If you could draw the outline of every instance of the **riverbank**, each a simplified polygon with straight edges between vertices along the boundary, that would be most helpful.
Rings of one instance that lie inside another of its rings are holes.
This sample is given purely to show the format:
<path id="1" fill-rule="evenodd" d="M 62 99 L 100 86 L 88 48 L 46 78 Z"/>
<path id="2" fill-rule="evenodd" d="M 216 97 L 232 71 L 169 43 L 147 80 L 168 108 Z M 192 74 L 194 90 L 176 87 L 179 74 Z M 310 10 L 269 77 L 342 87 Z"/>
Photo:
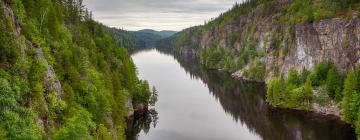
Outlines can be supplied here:
<path id="1" fill-rule="evenodd" d="M 267 97 L 266 101 L 270 106 L 281 109 L 288 109 L 302 111 L 306 111 L 320 115 L 327 116 L 332 118 L 336 118 L 339 120 L 343 121 L 344 123 L 351 124 L 351 123 L 345 121 L 342 115 L 341 103 L 339 101 L 337 102 L 333 99 L 331 99 L 324 86 L 322 87 L 311 87 L 312 90 L 311 95 L 311 103 L 310 100 L 308 105 L 303 105 L 288 107 L 284 106 L 280 104 L 271 104 L 271 102 Z M 231 75 L 231 77 L 239 81 L 244 81 L 260 83 L 265 83 L 267 86 L 269 80 L 256 80 L 246 77 L 243 70 L 233 71 L 226 70 L 222 69 L 214 69 L 220 72 L 224 72 L 232 74 Z M 186 58 L 190 59 L 194 59 L 194 61 L 199 61 L 196 54 L 192 52 L 183 51 L 178 55 L 182 59 Z M 311 72 L 310 71 L 306 71 L 305 77 L 303 81 L 306 81 L 307 77 L 309 76 Z M 298 76 L 295 78 L 299 78 L 301 76 L 298 74 L 294 74 Z M 204 65 L 199 63 L 199 65 L 203 65 L 205 67 Z"/>
<path id="2" fill-rule="evenodd" d="M 329 116 L 335 117 L 343 121 L 344 121 L 341 116 L 341 108 L 340 103 L 338 103 L 334 101 L 330 100 L 332 101 L 327 101 L 323 103 L 317 103 L 315 102 L 311 103 L 310 107 L 308 108 L 300 107 L 290 108 L 286 108 L 288 109 L 299 110 L 312 112 L 320 115 Z M 232 77 L 237 80 L 243 80 L 251 82 L 266 83 L 265 81 L 260 81 L 251 79 L 244 76 L 242 71 L 239 71 L 232 73 Z M 314 96 L 315 98 L 325 98 L 322 96 L 327 93 L 321 93 L 321 91 L 319 90 L 313 90 Z M 284 109 L 287 107 L 281 107 L 281 105 L 271 105 L 269 101 L 267 99 L 267 103 L 272 106 L 276 108 Z M 328 98 L 328 97 L 324 97 L 326 98 Z"/>

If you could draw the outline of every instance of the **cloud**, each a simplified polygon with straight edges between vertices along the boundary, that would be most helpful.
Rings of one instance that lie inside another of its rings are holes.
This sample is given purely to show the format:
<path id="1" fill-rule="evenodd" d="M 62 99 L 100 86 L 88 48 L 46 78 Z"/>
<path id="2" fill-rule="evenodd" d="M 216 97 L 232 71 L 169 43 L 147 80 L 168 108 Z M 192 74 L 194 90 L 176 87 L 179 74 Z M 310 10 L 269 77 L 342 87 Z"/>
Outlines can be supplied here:
<path id="1" fill-rule="evenodd" d="M 83 0 L 86 7 L 93 11 L 94 19 L 99 21 L 108 26 L 122 28 L 129 30 L 151 29 L 160 30 L 174 30 L 178 31 L 188 27 L 201 24 L 205 21 L 217 16 L 221 13 L 229 9 L 237 2 L 241 2 L 244 0 Z"/>

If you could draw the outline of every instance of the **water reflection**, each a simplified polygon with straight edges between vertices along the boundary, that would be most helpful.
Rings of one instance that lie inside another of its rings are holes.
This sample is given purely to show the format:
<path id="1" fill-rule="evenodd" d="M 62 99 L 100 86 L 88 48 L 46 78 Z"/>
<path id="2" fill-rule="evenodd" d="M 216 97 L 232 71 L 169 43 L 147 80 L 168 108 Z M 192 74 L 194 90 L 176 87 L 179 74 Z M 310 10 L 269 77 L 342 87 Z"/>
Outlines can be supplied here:
<path id="1" fill-rule="evenodd" d="M 276 109 L 266 105 L 265 98 L 266 89 L 264 84 L 255 82 L 250 82 L 235 80 L 228 73 L 206 70 L 198 65 L 198 61 L 194 61 L 194 59 L 186 59 L 186 57 L 176 57 L 182 67 L 194 77 L 202 79 L 208 86 L 212 95 L 216 97 L 220 102 L 225 112 L 231 115 L 236 122 L 240 122 L 246 124 L 250 130 L 261 135 L 262 138 L 268 140 L 354 140 L 356 139 L 354 131 L 350 126 L 339 121 L 335 118 L 323 116 L 308 112 Z"/>
<path id="2" fill-rule="evenodd" d="M 159 92 L 159 100 L 160 104 L 155 108 L 159 109 L 159 127 L 155 127 L 151 130 L 148 129 L 153 119 L 150 117 L 146 117 L 137 121 L 141 125 L 134 125 L 135 129 L 139 129 L 132 136 L 139 134 L 139 139 L 156 139 L 160 140 L 173 139 L 253 139 L 276 140 L 356 140 L 353 128 L 335 119 L 301 111 L 280 110 L 269 107 L 264 100 L 265 94 L 265 84 L 259 83 L 240 81 L 232 79 L 228 73 L 206 70 L 193 59 L 185 59 L 191 57 L 179 57 L 175 56 L 173 60 L 180 64 L 181 68 L 189 75 L 191 80 L 185 78 L 184 82 L 175 82 L 178 86 L 199 92 L 204 92 L 200 89 L 186 84 L 194 81 L 198 83 L 200 81 L 204 84 L 208 91 L 221 106 L 223 113 L 214 107 L 212 107 L 215 103 L 208 100 L 204 101 L 200 100 L 204 96 L 193 93 L 189 94 L 185 92 L 172 91 L 177 94 L 172 94 L 164 93 L 173 90 L 179 90 L 174 86 L 169 86 L 169 78 L 162 77 L 168 72 L 175 71 L 175 67 L 168 68 L 164 67 L 157 69 L 152 68 L 148 68 L 150 64 L 139 68 L 144 69 L 143 72 L 151 70 L 158 71 L 153 73 L 143 74 L 143 78 L 149 78 L 150 84 L 154 80 L 156 87 L 161 89 L 163 84 L 169 88 L 165 88 Z M 174 105 L 183 106 L 191 105 L 188 107 L 200 106 L 198 111 L 185 110 L 182 114 L 174 114 L 180 109 L 176 106 L 169 109 L 174 101 Z M 141 62 L 150 60 L 150 58 L 146 60 L 141 60 L 150 57 L 150 55 L 136 61 L 137 65 Z M 227 115 L 231 116 L 233 124 L 228 124 L 229 121 L 226 116 Z M 151 55 L 163 55 L 153 51 L 144 52 L 151 53 Z M 189 131 L 195 131 L 200 135 L 208 135 L 206 136 L 197 136 Z M 170 131 L 172 133 L 170 136 L 163 134 Z M 181 97 L 179 94 L 186 96 L 195 96 L 193 97 Z M 192 125 L 193 123 L 198 123 L 203 126 Z M 187 121 L 193 122 L 183 126 Z M 185 76 L 178 72 L 174 72 L 181 76 Z M 190 104 L 190 103 L 198 100 L 195 104 Z M 162 63 L 156 66 L 161 67 Z M 172 98 L 177 98 L 177 100 L 172 100 Z M 196 116 L 195 113 L 201 113 Z M 214 119 L 208 121 L 205 119 Z M 208 116 L 213 114 L 214 117 Z M 197 84 L 194 86 L 202 86 Z M 184 104 L 184 100 L 188 103 Z M 196 130 L 200 128 L 204 130 Z M 139 131 L 143 128 L 143 132 Z M 183 129 L 190 129 L 188 131 Z M 214 132 L 216 130 L 221 132 Z M 214 124 L 208 124 L 209 122 Z M 151 134 L 148 134 L 149 130 Z"/>
<path id="3" fill-rule="evenodd" d="M 145 115 L 141 116 L 134 116 L 134 120 L 128 120 L 128 129 L 126 130 L 127 136 L 127 140 L 136 140 L 138 136 L 138 134 L 142 131 L 147 134 L 150 130 L 151 127 L 156 128 L 156 126 L 158 122 L 158 112 L 154 109 L 149 109 L 147 113 Z"/>

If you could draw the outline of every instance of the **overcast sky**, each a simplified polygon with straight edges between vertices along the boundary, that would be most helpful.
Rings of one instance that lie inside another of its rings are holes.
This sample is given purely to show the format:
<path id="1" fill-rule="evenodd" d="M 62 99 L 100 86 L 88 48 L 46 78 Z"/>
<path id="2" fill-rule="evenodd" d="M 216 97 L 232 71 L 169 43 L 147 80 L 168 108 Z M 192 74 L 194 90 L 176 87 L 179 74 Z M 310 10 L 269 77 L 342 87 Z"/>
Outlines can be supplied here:
<path id="1" fill-rule="evenodd" d="M 207 21 L 210 19 L 215 17 L 231 8 L 236 2 L 240 3 L 244 0 L 84 0 L 85 6 L 93 12 L 93 18 L 98 21 L 99 21 L 108 26 L 122 28 L 128 30 L 153 29 L 158 30 L 173 30 L 178 31 L 191 26 L 203 24 L 205 20 Z"/>

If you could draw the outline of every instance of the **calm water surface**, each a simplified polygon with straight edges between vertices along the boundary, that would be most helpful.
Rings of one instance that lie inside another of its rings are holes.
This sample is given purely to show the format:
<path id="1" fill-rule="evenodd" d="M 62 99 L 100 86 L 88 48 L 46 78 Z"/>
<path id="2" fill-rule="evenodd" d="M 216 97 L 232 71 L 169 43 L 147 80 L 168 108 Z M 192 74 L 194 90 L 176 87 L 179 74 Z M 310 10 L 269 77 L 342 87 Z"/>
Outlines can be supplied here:
<path id="1" fill-rule="evenodd" d="M 268 140 L 350 140 L 355 139 L 354 130 L 349 126 L 330 118 L 316 115 L 311 113 L 272 109 L 264 102 L 265 90 L 265 86 L 260 83 L 254 83 L 234 80 L 226 73 L 204 70 L 196 61 L 183 59 L 175 59 L 173 56 L 160 53 L 156 50 L 147 50 L 131 55 L 137 67 L 140 78 L 146 80 L 158 90 L 159 97 L 155 109 L 158 113 L 156 117 L 147 117 L 138 121 L 134 129 L 138 131 L 133 139 L 146 140 L 255 140 L 263 139 Z"/>

